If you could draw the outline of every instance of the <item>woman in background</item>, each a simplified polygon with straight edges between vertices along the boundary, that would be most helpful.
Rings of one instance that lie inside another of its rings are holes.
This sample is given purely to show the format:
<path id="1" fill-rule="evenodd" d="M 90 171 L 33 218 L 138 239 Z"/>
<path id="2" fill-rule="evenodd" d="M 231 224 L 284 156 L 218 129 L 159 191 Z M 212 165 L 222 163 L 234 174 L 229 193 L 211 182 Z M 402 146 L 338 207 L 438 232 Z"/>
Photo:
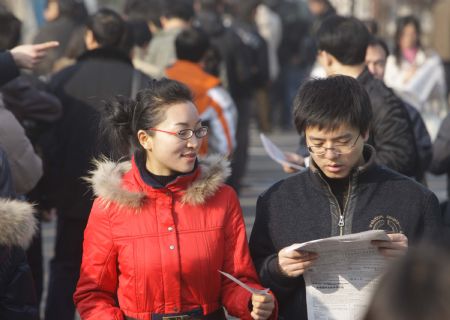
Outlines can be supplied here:
<path id="1" fill-rule="evenodd" d="M 421 29 L 419 21 L 413 16 L 406 16 L 398 19 L 395 37 L 395 43 L 394 54 L 389 56 L 386 63 L 385 82 L 387 86 L 391 87 L 406 101 L 417 108 L 420 112 L 426 124 L 431 137 L 435 138 L 440 124 L 447 112 L 448 107 L 445 75 L 442 62 L 440 58 L 434 51 L 426 50 L 422 47 L 420 39 L 421 35 Z"/>

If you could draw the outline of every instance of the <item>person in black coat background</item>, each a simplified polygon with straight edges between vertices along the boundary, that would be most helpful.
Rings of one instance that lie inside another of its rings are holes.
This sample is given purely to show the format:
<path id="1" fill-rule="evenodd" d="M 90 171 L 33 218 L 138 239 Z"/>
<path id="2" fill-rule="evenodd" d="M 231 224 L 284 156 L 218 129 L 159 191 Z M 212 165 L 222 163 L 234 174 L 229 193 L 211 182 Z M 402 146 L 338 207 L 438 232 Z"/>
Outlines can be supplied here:
<path id="1" fill-rule="evenodd" d="M 25 250 L 30 243 L 36 229 L 36 219 L 34 218 L 32 206 L 26 202 L 14 200 L 14 192 L 12 186 L 12 182 L 6 155 L 4 151 L 0 147 L 0 319 L 29 320 L 39 320 L 36 298 L 31 271 L 28 265 L 26 257 Z"/>
<path id="2" fill-rule="evenodd" d="M 138 90 L 146 86 L 150 79 L 140 72 L 134 69 L 130 57 L 130 42 L 127 36 L 125 23 L 119 14 L 109 9 L 101 9 L 88 20 L 85 40 L 87 51 L 80 56 L 75 64 L 64 69 L 54 75 L 49 84 L 49 90 L 59 98 L 63 107 L 63 116 L 55 125 L 43 144 L 44 157 L 48 160 L 48 174 L 42 184 L 46 185 L 49 204 L 57 209 L 57 227 L 55 249 L 55 254 L 50 264 L 50 275 L 45 315 L 45 320 L 60 319 L 74 319 L 75 309 L 72 296 L 79 276 L 82 253 L 83 234 L 94 198 L 88 185 L 83 179 L 93 167 L 92 160 L 102 154 L 113 157 L 106 142 L 98 138 L 100 134 L 98 130 L 104 100 L 108 100 L 117 95 L 130 96 L 134 97 Z"/>

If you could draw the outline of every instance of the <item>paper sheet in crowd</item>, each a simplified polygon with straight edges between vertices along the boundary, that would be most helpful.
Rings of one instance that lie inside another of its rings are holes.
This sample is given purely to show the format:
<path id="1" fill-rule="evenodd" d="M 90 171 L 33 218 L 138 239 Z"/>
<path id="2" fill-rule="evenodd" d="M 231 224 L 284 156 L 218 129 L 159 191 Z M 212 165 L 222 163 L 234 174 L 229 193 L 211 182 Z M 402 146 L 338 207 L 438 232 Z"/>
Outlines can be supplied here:
<path id="1" fill-rule="evenodd" d="M 249 286 L 244 283 L 230 274 L 219 270 L 218 269 L 219 273 L 220 273 L 234 282 L 251 293 L 253 294 L 257 294 L 264 295 L 268 293 L 270 289 L 266 289 L 260 290 L 262 289 L 256 289 Z"/>
<path id="2" fill-rule="evenodd" d="M 287 165 L 294 169 L 300 170 L 304 170 L 305 168 L 304 167 L 289 161 L 288 160 L 285 155 L 267 136 L 262 133 L 260 133 L 260 138 L 262 142 L 264 148 L 268 155 L 275 161 L 281 164 L 282 165 Z"/>
<path id="3" fill-rule="evenodd" d="M 290 250 L 301 250 L 319 253 L 319 257 L 311 268 L 303 274 L 306 286 L 306 295 L 308 315 L 308 320 L 334 319 L 339 320 L 358 320 L 362 319 L 369 304 L 372 295 L 380 276 L 384 271 L 386 262 L 384 257 L 379 254 L 377 248 L 371 244 L 372 240 L 390 240 L 385 231 L 381 230 L 374 230 L 348 235 L 316 240 L 300 244 L 294 244 L 289 247 Z"/>

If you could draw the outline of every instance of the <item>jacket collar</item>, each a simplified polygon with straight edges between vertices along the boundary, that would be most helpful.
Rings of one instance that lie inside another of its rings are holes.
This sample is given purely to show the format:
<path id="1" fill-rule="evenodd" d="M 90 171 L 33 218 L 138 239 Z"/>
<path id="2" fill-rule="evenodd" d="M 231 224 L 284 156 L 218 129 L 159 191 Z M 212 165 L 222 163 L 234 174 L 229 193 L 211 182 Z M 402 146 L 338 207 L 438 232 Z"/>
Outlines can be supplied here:
<path id="1" fill-rule="evenodd" d="M 351 173 L 350 174 L 351 177 L 362 174 L 370 170 L 371 168 L 375 166 L 375 156 L 376 152 L 374 148 L 370 145 L 365 143 L 363 151 L 363 155 L 365 162 L 364 164 L 353 169 Z M 310 167 L 310 171 L 316 176 L 318 175 L 323 176 L 323 174 L 319 167 L 315 163 L 311 157 Z"/>
<path id="2" fill-rule="evenodd" d="M 18 246 L 26 249 L 29 245 L 37 228 L 37 222 L 33 214 L 34 209 L 32 205 L 24 201 L 12 200 L 1 198 L 0 201 L 0 245 L 13 246 Z"/>
<path id="3" fill-rule="evenodd" d="M 102 47 L 84 52 L 81 56 L 79 56 L 77 60 L 80 62 L 92 59 L 113 60 L 120 61 L 127 64 L 132 65 L 132 61 L 131 60 L 122 50 L 112 47 Z"/>
<path id="4" fill-rule="evenodd" d="M 361 74 L 356 78 L 359 83 L 361 84 L 365 84 L 375 79 L 367 67 L 365 67 Z"/>
<path id="5" fill-rule="evenodd" d="M 179 176 L 164 188 L 156 189 L 143 181 L 136 164 L 134 158 L 130 161 L 122 162 L 113 162 L 106 159 L 96 160 L 94 163 L 96 167 L 86 179 L 91 184 L 95 196 L 100 198 L 104 205 L 107 207 L 113 203 L 117 204 L 122 207 L 138 209 L 149 199 L 148 194 L 157 191 L 161 191 L 182 192 L 181 202 L 192 205 L 200 205 L 206 202 L 208 198 L 214 195 L 230 174 L 229 162 L 219 155 L 211 155 L 204 159 L 199 160 L 199 164 L 196 170 L 189 174 Z M 137 184 L 139 188 L 127 188 L 127 184 L 129 183 L 128 174 L 132 176 L 133 184 Z"/>
<path id="6" fill-rule="evenodd" d="M 178 60 L 166 69 L 166 73 L 168 77 L 174 79 L 183 83 L 189 84 L 189 87 L 194 91 L 194 95 L 199 92 L 203 92 L 220 85 L 220 79 L 216 77 L 205 72 L 199 64 L 186 60 Z"/>

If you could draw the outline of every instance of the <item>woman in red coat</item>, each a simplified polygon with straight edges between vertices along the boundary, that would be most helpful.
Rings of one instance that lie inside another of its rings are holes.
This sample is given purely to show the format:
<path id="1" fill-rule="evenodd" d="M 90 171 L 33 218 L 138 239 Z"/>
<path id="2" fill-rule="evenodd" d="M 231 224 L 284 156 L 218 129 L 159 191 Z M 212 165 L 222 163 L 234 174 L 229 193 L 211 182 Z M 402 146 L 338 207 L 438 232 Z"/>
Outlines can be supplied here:
<path id="1" fill-rule="evenodd" d="M 225 319 L 222 306 L 232 315 L 244 319 L 276 319 L 274 297 L 270 294 L 252 294 L 220 274 L 218 270 L 226 271 L 253 288 L 261 289 L 248 250 L 244 221 L 238 199 L 234 191 L 223 183 L 229 173 L 228 164 L 222 159 L 211 157 L 202 162 L 197 159 L 198 149 L 208 130 L 202 125 L 189 90 L 184 85 L 172 80 L 163 79 L 152 83 L 149 88 L 141 91 L 135 101 L 118 101 L 108 104 L 103 122 L 109 126 L 108 136 L 115 138 L 115 147 L 120 150 L 130 150 L 129 141 L 136 150 L 131 162 L 119 162 L 99 161 L 90 179 L 96 196 L 84 237 L 83 259 L 80 277 L 74 297 L 77 309 L 84 320 L 137 319 L 143 320 L 178 319 Z"/>

